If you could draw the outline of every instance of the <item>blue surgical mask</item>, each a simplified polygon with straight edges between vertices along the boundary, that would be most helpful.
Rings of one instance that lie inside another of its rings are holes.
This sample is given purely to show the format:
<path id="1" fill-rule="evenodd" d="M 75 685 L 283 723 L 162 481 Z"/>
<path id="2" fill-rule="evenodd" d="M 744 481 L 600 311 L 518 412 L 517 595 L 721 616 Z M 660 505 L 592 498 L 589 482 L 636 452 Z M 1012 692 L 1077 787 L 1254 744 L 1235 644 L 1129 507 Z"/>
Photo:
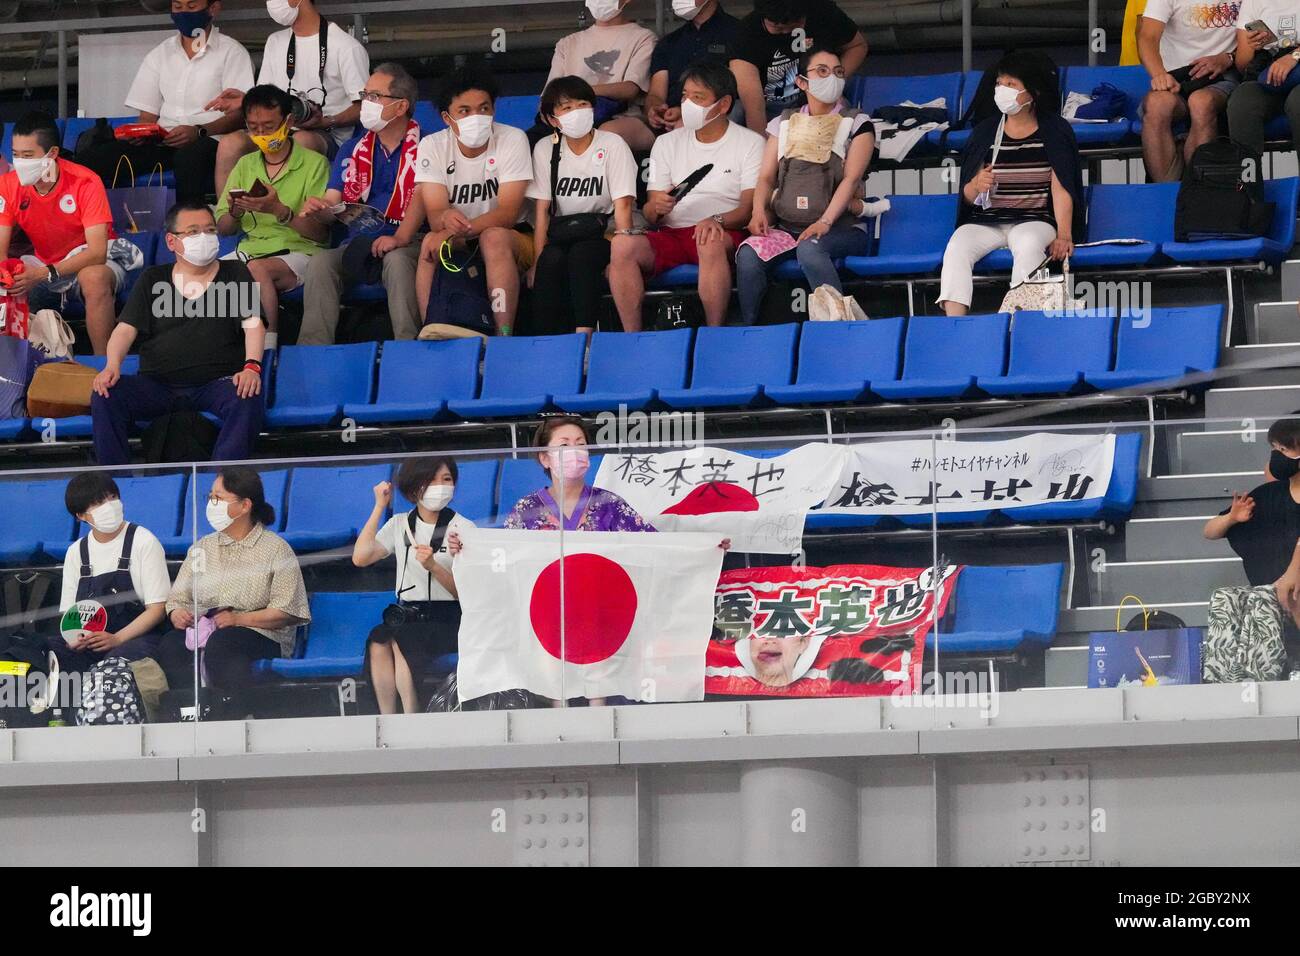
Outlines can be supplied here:
<path id="1" fill-rule="evenodd" d="M 211 22 L 212 18 L 209 10 L 205 8 L 199 11 L 172 13 L 171 18 L 177 30 L 184 36 L 192 37 L 205 31 Z"/>

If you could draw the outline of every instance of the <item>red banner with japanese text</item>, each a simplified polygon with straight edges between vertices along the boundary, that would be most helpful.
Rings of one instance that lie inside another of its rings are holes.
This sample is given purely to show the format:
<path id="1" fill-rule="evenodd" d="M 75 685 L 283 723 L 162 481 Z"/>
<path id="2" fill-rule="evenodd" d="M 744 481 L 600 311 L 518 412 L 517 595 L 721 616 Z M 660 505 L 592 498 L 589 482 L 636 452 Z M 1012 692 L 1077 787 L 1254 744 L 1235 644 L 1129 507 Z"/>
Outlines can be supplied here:
<path id="1" fill-rule="evenodd" d="M 714 626 L 706 657 L 705 694 L 807 697 L 910 695 L 919 685 L 925 638 L 933 623 L 944 616 L 960 567 L 947 565 L 938 576 L 933 569 L 851 564 L 820 568 L 783 566 L 734 569 L 723 573 L 716 588 Z"/>

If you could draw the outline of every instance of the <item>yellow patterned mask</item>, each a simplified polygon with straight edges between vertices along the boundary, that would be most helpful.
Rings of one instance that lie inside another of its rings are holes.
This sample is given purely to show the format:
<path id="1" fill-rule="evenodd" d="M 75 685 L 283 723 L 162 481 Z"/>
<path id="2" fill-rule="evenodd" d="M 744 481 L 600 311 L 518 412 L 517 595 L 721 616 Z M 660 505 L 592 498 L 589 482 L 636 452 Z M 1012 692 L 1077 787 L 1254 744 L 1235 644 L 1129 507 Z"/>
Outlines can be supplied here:
<path id="1" fill-rule="evenodd" d="M 272 154 L 280 151 L 285 147 L 289 134 L 288 128 L 289 122 L 287 117 L 283 124 L 275 132 L 265 135 L 258 135 L 250 134 L 250 140 L 265 154 Z"/>

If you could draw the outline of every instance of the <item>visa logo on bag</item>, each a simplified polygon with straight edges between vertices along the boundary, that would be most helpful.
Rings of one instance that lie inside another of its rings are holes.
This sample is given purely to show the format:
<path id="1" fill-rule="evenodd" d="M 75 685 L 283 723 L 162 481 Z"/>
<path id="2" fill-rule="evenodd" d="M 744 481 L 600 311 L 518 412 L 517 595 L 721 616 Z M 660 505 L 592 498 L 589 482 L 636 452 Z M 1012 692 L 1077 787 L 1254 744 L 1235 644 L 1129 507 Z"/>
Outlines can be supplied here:
<path id="1" fill-rule="evenodd" d="M 1183 629 L 1093 633 L 1090 637 L 1088 688 L 1099 688 L 1135 685 L 1144 687 L 1200 683 L 1202 628 L 1181 628 Z"/>

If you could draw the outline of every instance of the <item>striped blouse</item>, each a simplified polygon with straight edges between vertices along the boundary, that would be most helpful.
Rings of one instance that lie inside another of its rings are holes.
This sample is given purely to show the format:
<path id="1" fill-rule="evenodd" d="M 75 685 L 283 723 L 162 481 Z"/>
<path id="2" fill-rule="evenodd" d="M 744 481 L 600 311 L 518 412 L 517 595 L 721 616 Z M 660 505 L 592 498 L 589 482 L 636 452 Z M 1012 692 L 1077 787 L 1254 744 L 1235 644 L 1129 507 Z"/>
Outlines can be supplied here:
<path id="1" fill-rule="evenodd" d="M 993 171 L 996 178 L 996 186 L 992 192 L 990 205 L 987 209 L 975 208 L 971 211 L 971 221 L 989 224 L 1006 224 L 1030 221 L 1042 221 L 1055 225 L 1051 191 L 1052 171 L 1041 135 L 1037 131 L 1022 139 L 1004 136 Z"/>

